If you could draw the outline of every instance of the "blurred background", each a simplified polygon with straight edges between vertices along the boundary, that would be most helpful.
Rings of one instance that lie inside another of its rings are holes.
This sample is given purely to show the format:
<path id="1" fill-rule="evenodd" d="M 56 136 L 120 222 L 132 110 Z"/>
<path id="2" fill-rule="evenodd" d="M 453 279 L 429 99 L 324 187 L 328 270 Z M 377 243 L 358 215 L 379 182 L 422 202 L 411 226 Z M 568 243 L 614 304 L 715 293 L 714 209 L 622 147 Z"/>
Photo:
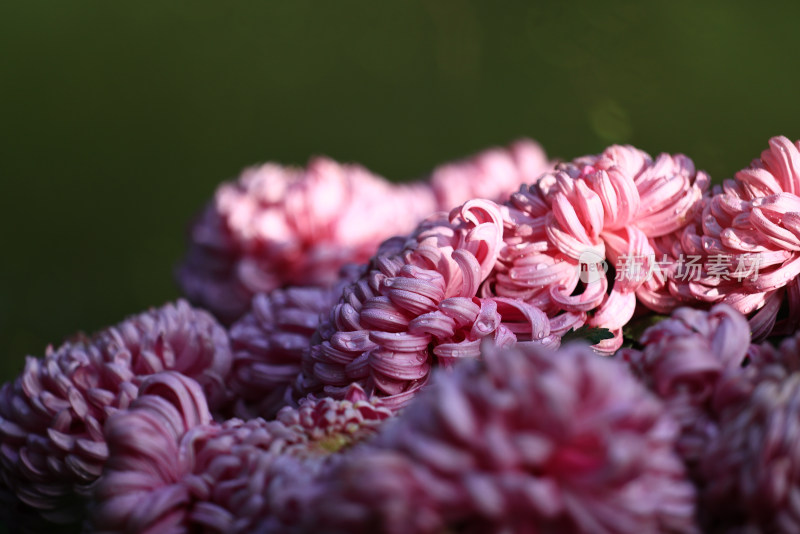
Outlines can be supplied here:
<path id="1" fill-rule="evenodd" d="M 24 355 L 42 355 L 48 343 L 57 344 L 77 330 L 91 332 L 141 310 L 178 297 L 171 270 L 182 254 L 185 226 L 220 181 L 234 177 L 244 166 L 269 160 L 300 164 L 316 153 L 359 163 L 395 181 L 419 177 L 438 163 L 527 135 L 540 141 L 551 156 L 567 159 L 600 151 L 610 143 L 632 143 L 652 153 L 683 152 L 719 180 L 746 165 L 764 149 L 770 136 L 780 134 L 799 139 L 797 32 L 800 3 L 754 7 L 745 2 L 563 3 L 444 1 L 226 2 L 209 1 L 69 2 L 27 0 L 0 4 L 0 345 L 0 378 L 8 379 L 21 369 Z"/>

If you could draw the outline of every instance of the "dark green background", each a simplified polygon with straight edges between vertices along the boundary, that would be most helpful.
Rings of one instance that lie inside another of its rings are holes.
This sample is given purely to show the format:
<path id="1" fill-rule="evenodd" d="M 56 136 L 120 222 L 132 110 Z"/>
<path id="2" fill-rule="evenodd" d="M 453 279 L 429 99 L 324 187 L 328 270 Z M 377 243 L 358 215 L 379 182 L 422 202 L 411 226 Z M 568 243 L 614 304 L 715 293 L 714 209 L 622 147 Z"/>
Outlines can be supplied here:
<path id="1" fill-rule="evenodd" d="M 16 0 L 0 5 L 0 334 L 1 376 L 18 372 L 24 354 L 42 355 L 44 347 L 78 330 L 93 331 L 124 316 L 177 297 L 171 270 L 181 254 L 185 223 L 209 196 L 218 182 L 233 176 L 245 165 L 267 160 L 302 164 L 313 153 L 357 161 L 394 180 L 416 177 L 439 162 L 526 135 L 539 139 L 551 155 L 566 158 L 599 151 L 611 142 L 631 142 L 651 152 L 682 151 L 718 178 L 729 176 L 759 154 L 772 134 L 800 137 L 797 105 L 800 80 L 797 43 L 800 3 L 757 7 L 740 2 L 560 3 L 440 1 L 129 2 Z"/>

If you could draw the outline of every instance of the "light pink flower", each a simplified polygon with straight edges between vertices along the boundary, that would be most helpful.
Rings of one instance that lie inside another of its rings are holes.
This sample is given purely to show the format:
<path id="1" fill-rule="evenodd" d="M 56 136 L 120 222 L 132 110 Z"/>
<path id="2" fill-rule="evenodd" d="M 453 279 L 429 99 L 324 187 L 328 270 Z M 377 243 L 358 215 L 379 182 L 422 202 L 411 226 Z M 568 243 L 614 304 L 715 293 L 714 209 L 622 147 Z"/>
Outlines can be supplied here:
<path id="1" fill-rule="evenodd" d="M 506 148 L 492 148 L 460 161 L 448 162 L 434 169 L 429 179 L 440 210 L 447 211 L 470 200 L 480 198 L 503 202 L 523 184 L 532 184 L 545 172 L 552 170 L 553 163 L 549 161 L 542 147 L 532 140 L 523 139 L 513 143 Z"/>
<path id="2" fill-rule="evenodd" d="M 800 261 L 796 257 L 800 247 L 798 238 L 793 236 L 793 217 L 800 212 L 800 198 L 795 194 L 800 180 L 797 169 L 800 161 L 800 149 L 783 136 L 770 139 L 770 147 L 746 169 L 738 172 L 733 180 L 726 180 L 721 187 L 715 187 L 713 197 L 707 200 L 699 222 L 687 227 L 680 237 L 679 249 L 684 255 L 700 257 L 703 270 L 691 280 L 671 282 L 670 291 L 684 301 L 692 301 L 694 306 L 717 302 L 726 302 L 741 312 L 749 315 L 754 339 L 763 339 L 768 336 L 791 333 L 800 326 L 800 315 L 791 310 L 800 310 L 800 289 L 795 280 L 800 268 Z M 727 268 L 724 277 L 712 273 L 715 264 L 724 263 Z M 776 323 L 783 302 L 790 308 L 783 320 Z"/>
<path id="3" fill-rule="evenodd" d="M 522 532 L 599 533 L 694 532 L 694 489 L 687 479 L 680 458 L 672 451 L 678 430 L 663 408 L 618 362 L 599 357 L 585 346 L 564 346 L 556 354 L 533 349 L 489 350 L 481 361 L 467 362 L 455 368 L 454 373 L 438 374 L 435 383 L 419 396 L 373 440 L 354 450 L 320 475 L 318 498 L 308 503 L 306 532 L 355 533 Z"/>
<path id="4" fill-rule="evenodd" d="M 289 525 L 300 519 L 294 516 L 292 498 L 303 499 L 304 486 L 330 455 L 374 434 L 391 411 L 370 400 L 354 385 L 344 400 L 302 400 L 299 409 L 285 408 L 274 422 L 263 420 L 212 422 L 199 387 L 178 374 L 162 373 L 145 382 L 139 398 L 129 409 L 110 418 L 106 428 L 110 454 L 105 472 L 95 492 L 92 519 L 94 531 L 99 533 L 196 531 L 225 533 L 234 532 L 251 532 L 267 525 Z"/>
<path id="5" fill-rule="evenodd" d="M 304 355 L 303 374 L 295 386 L 300 393 L 323 391 L 325 395 L 339 396 L 352 383 L 359 383 L 395 408 L 402 406 L 424 385 L 434 364 L 447 365 L 455 360 L 478 357 L 480 340 L 491 338 L 501 345 L 521 341 L 554 344 L 549 321 L 542 311 L 520 300 L 492 296 L 478 297 L 481 286 L 493 269 L 502 245 L 503 221 L 500 207 L 488 200 L 473 200 L 452 211 L 449 220 L 432 219 L 420 225 L 405 243 L 398 239 L 387 241 L 371 262 L 368 272 L 352 285 L 346 287 L 338 304 L 334 306 L 329 322 L 321 326 L 309 352 Z"/>
<path id="6" fill-rule="evenodd" d="M 800 142 L 793 143 L 783 136 L 770 139 L 770 147 L 747 168 L 738 172 L 733 180 L 726 180 L 721 187 L 716 187 L 714 195 L 703 211 L 702 228 L 687 230 L 680 243 L 687 254 L 702 255 L 706 268 L 701 279 L 691 284 L 683 284 L 678 288 L 685 295 L 703 302 L 727 302 L 746 315 L 756 312 L 750 319 L 755 339 L 763 339 L 772 333 L 785 334 L 794 332 L 800 325 L 800 290 L 796 278 L 800 271 L 800 167 Z M 732 273 L 743 263 L 740 275 L 721 279 L 708 273 L 708 263 L 719 257 L 726 257 Z M 789 304 L 785 321 L 775 324 L 782 302 Z"/>
<path id="7" fill-rule="evenodd" d="M 55 350 L 49 349 L 44 359 L 27 358 L 24 372 L 14 382 L 5 384 L 0 392 L 0 471 L 4 485 L 22 501 L 54 522 L 71 522 L 83 514 L 83 499 L 101 472 L 108 453 L 102 428 L 108 416 L 127 407 L 137 397 L 139 386 L 147 376 L 166 370 L 174 370 L 197 380 L 212 403 L 219 404 L 226 402 L 225 380 L 230 367 L 231 354 L 226 333 L 208 313 L 192 309 L 184 300 L 135 316 L 88 339 L 80 339 L 66 343 Z"/>
<path id="8" fill-rule="evenodd" d="M 555 171 L 546 174 L 530 187 L 522 189 L 510 199 L 505 240 L 508 245 L 492 286 L 498 295 L 516 297 L 537 305 L 550 314 L 561 311 L 571 314 L 577 324 L 608 328 L 615 334 L 615 339 L 602 343 L 599 348 L 612 352 L 622 344 L 621 329 L 633 315 L 639 293 L 645 305 L 657 303 L 656 294 L 665 283 L 657 267 L 653 240 L 670 235 L 691 221 L 699 208 L 709 179 L 704 173 L 695 171 L 693 163 L 686 156 L 661 154 L 654 162 L 646 153 L 629 146 L 612 146 L 600 155 L 580 158 L 571 163 L 557 166 Z M 609 282 L 607 275 L 581 281 L 579 274 L 581 264 L 596 267 L 607 259 L 614 267 L 615 278 Z M 666 311 L 678 303 L 674 301 L 653 306 L 660 311 Z"/>
<path id="9" fill-rule="evenodd" d="M 213 200 L 192 227 L 188 254 L 178 273 L 178 279 L 185 294 L 194 302 L 212 311 L 225 322 L 232 322 L 245 312 L 253 295 L 289 285 L 328 287 L 336 282 L 339 268 L 348 263 L 362 263 L 372 256 L 379 243 L 388 237 L 408 233 L 422 218 L 437 210 L 434 196 L 429 186 L 423 184 L 393 185 L 357 165 L 344 165 L 324 158 L 310 160 L 306 170 L 270 164 L 248 169 L 235 181 L 221 184 Z"/>

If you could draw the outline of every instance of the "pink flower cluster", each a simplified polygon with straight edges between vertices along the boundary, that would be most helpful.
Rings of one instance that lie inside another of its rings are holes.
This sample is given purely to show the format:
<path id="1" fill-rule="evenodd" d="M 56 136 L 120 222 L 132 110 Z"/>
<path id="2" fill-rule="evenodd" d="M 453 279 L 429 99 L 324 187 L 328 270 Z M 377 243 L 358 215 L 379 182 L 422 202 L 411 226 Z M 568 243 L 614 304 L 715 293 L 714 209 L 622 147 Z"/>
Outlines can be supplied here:
<path id="1" fill-rule="evenodd" d="M 252 295 L 287 285 L 329 285 L 335 282 L 338 268 L 347 263 L 365 261 L 384 237 L 409 232 L 420 218 L 435 210 L 433 193 L 421 186 L 394 186 L 357 165 L 344 165 L 319 157 L 311 161 L 306 169 L 289 168 L 268 164 L 246 170 L 235 182 L 223 184 L 191 230 L 190 249 L 178 275 L 184 292 L 195 302 L 213 310 L 225 321 L 236 319 L 245 311 Z M 375 202 L 382 198 L 394 198 L 392 203 Z"/>
<path id="2" fill-rule="evenodd" d="M 397 240 L 387 242 L 371 262 L 368 270 L 357 282 L 345 287 L 327 322 L 321 325 L 310 348 L 303 356 L 303 371 L 294 385 L 301 395 L 320 392 L 336 397 L 352 383 L 358 383 L 382 396 L 387 404 L 396 408 L 403 406 L 427 382 L 434 364 L 448 366 L 458 360 L 478 357 L 481 340 L 489 338 L 501 345 L 522 341 L 551 345 L 558 342 L 551 334 L 551 323 L 542 311 L 524 301 L 480 294 L 480 290 L 494 266 L 503 243 L 503 223 L 501 208 L 489 200 L 473 200 L 452 211 L 448 219 L 431 219 L 421 224 L 404 244 Z"/>
<path id="3" fill-rule="evenodd" d="M 703 195 L 709 183 L 707 175 L 696 171 L 692 162 L 684 156 L 661 155 L 654 160 L 647 154 L 632 147 L 612 146 L 600 155 L 580 158 L 571 163 L 557 166 L 556 170 L 543 176 L 533 185 L 512 196 L 509 205 L 510 224 L 506 236 L 506 246 L 492 284 L 497 295 L 520 298 L 550 312 L 561 311 L 574 315 L 579 322 L 610 329 L 615 337 L 602 344 L 602 349 L 613 352 L 622 344 L 622 328 L 633 315 L 637 302 L 661 312 L 668 312 L 676 306 L 676 302 L 659 294 L 658 280 L 631 277 L 609 286 L 608 276 L 580 280 L 581 264 L 611 263 L 617 269 L 623 257 L 655 258 L 654 240 L 682 229 L 700 208 Z"/>
<path id="4" fill-rule="evenodd" d="M 434 365 L 447 366 L 458 360 L 477 357 L 479 344 L 488 336 L 501 345 L 532 342 L 556 347 L 561 336 L 584 325 L 608 329 L 614 337 L 598 344 L 597 349 L 611 353 L 622 344 L 622 328 L 635 312 L 637 291 L 647 292 L 643 281 L 609 285 L 606 274 L 590 281 L 581 281 L 581 261 L 588 251 L 598 261 L 615 260 L 624 253 L 652 253 L 651 239 L 680 230 L 698 212 L 708 180 L 684 156 L 661 156 L 655 160 L 632 147 L 613 147 L 601 155 L 577 160 L 542 175 L 531 187 L 523 186 L 505 205 L 486 200 L 472 200 L 451 211 L 447 218 L 435 216 L 421 223 L 407 239 L 387 240 L 359 280 L 345 286 L 327 321 L 321 324 L 309 350 L 303 353 L 302 373 L 294 383 L 295 397 L 311 393 L 336 396 L 351 383 L 359 383 L 395 408 L 402 407 L 426 382 Z"/>
<path id="5" fill-rule="evenodd" d="M 20 377 L 0 388 L 0 488 L 5 518 L 13 527 L 80 524 L 94 532 L 436 533 L 533 532 L 597 533 L 800 532 L 800 204 L 800 144 L 779 137 L 747 168 L 717 186 L 684 155 L 649 154 L 626 145 L 564 163 L 551 163 L 537 144 L 525 140 L 436 168 L 424 181 L 394 185 L 360 167 L 317 158 L 303 170 L 270 164 L 247 170 L 236 181 L 223 184 L 192 227 L 188 254 L 178 270 L 179 285 L 198 309 L 183 301 L 137 315 L 91 337 L 77 337 L 28 361 Z M 742 277 L 719 275 L 720 261 L 757 261 L 758 271 Z M 697 258 L 695 275 L 686 277 L 686 258 Z M 638 338 L 639 321 L 652 325 Z"/>
<path id="6" fill-rule="evenodd" d="M 695 298 L 709 302 L 727 302 L 746 315 L 757 310 L 750 322 L 756 338 L 764 338 L 773 332 L 784 335 L 794 332 L 800 325 L 800 289 L 797 285 L 797 276 L 800 272 L 800 164 L 800 142 L 793 143 L 783 136 L 770 139 L 770 147 L 747 168 L 738 172 L 734 179 L 725 181 L 722 186 L 715 187 L 715 194 L 704 207 L 701 225 L 696 234 L 688 230 L 681 238 L 681 244 L 686 251 L 703 254 L 708 257 L 714 254 L 755 254 L 759 259 L 759 275 L 740 284 L 735 279 L 721 282 L 711 279 L 692 285 L 689 292 Z M 789 307 L 780 322 L 776 323 L 783 302 Z"/>
<path id="7" fill-rule="evenodd" d="M 528 346 L 517 351 L 484 346 L 484 363 L 459 366 L 454 373 L 445 375 L 391 424 L 380 426 L 392 413 L 353 385 L 344 400 L 303 400 L 299 409 L 285 408 L 273 422 L 263 420 L 212 422 L 197 385 L 173 372 L 149 377 L 129 411 L 113 416 L 106 427 L 111 457 L 94 497 L 93 527 L 98 532 L 160 531 L 201 529 L 207 532 L 363 532 L 434 533 L 457 524 L 460 532 L 520 531 L 528 524 L 563 532 L 690 532 L 694 529 L 694 489 L 673 446 L 678 429 L 661 406 L 619 363 L 601 359 L 584 346 L 573 346 L 554 360 L 551 353 Z"/>
<path id="8" fill-rule="evenodd" d="M 245 170 L 236 181 L 222 184 L 211 202 L 191 227 L 188 253 L 178 272 L 178 279 L 185 294 L 195 303 L 212 311 L 227 324 L 244 314 L 253 295 L 289 285 L 330 286 L 336 282 L 338 269 L 348 263 L 362 263 L 370 258 L 381 241 L 392 236 L 407 234 L 421 219 L 438 210 L 448 210 L 472 198 L 502 199 L 522 184 L 531 182 L 551 166 L 539 145 L 531 141 L 519 141 L 507 149 L 492 149 L 467 160 L 445 165 L 434 170 L 430 179 L 406 185 L 393 185 L 360 166 L 341 164 L 326 158 L 313 158 L 305 169 L 286 167 L 271 163 Z"/>

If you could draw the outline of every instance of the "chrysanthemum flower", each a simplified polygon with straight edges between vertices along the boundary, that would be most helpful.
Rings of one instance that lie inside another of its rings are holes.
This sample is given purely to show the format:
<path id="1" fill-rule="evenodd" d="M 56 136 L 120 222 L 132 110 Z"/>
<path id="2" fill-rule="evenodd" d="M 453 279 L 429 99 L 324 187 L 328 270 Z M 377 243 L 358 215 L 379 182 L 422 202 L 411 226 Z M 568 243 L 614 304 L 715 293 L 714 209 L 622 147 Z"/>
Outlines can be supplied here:
<path id="1" fill-rule="evenodd" d="M 344 165 L 324 158 L 310 160 L 307 169 L 291 168 L 268 164 L 246 170 L 236 181 L 220 185 L 214 198 L 191 229 L 189 252 L 178 273 L 179 282 L 185 294 L 194 302 L 212 311 L 223 321 L 231 322 L 245 313 L 253 295 L 289 285 L 330 287 L 336 281 L 339 268 L 348 263 L 362 263 L 370 258 L 381 241 L 394 235 L 408 234 L 422 218 L 437 210 L 432 190 L 425 184 L 393 185 L 357 165 Z"/>
<path id="2" fill-rule="evenodd" d="M 727 302 L 746 315 L 759 310 L 750 320 L 755 339 L 763 339 L 771 333 L 792 333 L 800 327 L 800 288 L 797 281 L 800 268 L 800 142 L 793 143 L 785 137 L 771 138 L 769 148 L 747 168 L 738 172 L 733 180 L 726 180 L 721 187 L 715 187 L 715 193 L 704 209 L 701 228 L 688 228 L 681 239 L 682 252 L 702 257 L 704 268 L 701 277 L 675 287 L 683 296 L 702 302 Z M 779 312 L 784 302 L 788 307 L 784 323 L 775 325 Z M 726 266 L 725 272 L 719 273 L 721 264 Z"/>
<path id="3" fill-rule="evenodd" d="M 580 158 L 571 163 L 559 165 L 528 188 L 523 188 L 510 199 L 506 238 L 508 246 L 501 258 L 502 264 L 491 284 L 496 294 L 518 298 L 535 304 L 550 314 L 560 310 L 577 317 L 576 322 L 610 329 L 615 335 L 614 339 L 602 344 L 601 348 L 613 353 L 622 343 L 621 329 L 633 315 L 638 295 L 643 303 L 663 312 L 675 307 L 676 301 L 665 302 L 656 295 L 665 278 L 651 241 L 675 232 L 692 220 L 708 185 L 708 177 L 702 172 L 697 172 L 691 160 L 682 155 L 672 156 L 663 153 L 654 161 L 645 153 L 632 147 L 612 146 L 600 155 Z M 607 259 L 615 268 L 612 290 L 608 293 L 608 278 L 602 270 L 592 278 L 582 278 L 580 269 L 599 269 Z"/>
<path id="4" fill-rule="evenodd" d="M 285 408 L 276 420 L 268 422 L 261 419 L 212 423 L 198 386 L 178 374 L 163 373 L 148 380 L 130 409 L 109 419 L 106 430 L 110 453 L 106 469 L 95 493 L 92 517 L 95 532 L 166 532 L 179 530 L 228 533 L 252 531 L 299 520 L 292 509 L 291 496 L 303 490 L 303 481 L 313 475 L 330 455 L 372 435 L 390 414 L 389 410 L 372 401 L 356 386 L 352 387 L 344 400 L 302 400 L 298 409 Z"/>
<path id="5" fill-rule="evenodd" d="M 680 425 L 681 434 L 677 444 L 677 450 L 692 470 L 717 433 L 719 413 L 731 402 L 740 398 L 733 388 L 744 372 L 742 368 L 757 349 L 751 348 L 749 330 L 746 318 L 729 306 L 719 303 L 708 312 L 684 307 L 673 312 L 672 316 L 647 329 L 640 340 L 643 350 L 625 349 L 618 355 L 628 363 L 643 383 L 663 400 L 667 410 Z"/>
<path id="6" fill-rule="evenodd" d="M 235 414 L 242 418 L 258 416 L 269 418 L 283 403 L 285 386 L 298 374 L 301 354 L 310 344 L 310 338 L 319 323 L 319 313 L 329 314 L 331 308 L 338 300 L 345 282 L 354 282 L 358 271 L 351 267 L 340 276 L 335 287 L 319 286 L 292 287 L 258 294 L 254 298 L 249 313 L 231 327 L 231 337 L 234 353 L 233 389 L 238 399 Z M 551 167 L 541 147 L 533 141 L 523 140 L 513 144 L 507 149 L 492 149 L 462 161 L 442 165 L 431 174 L 430 184 L 436 196 L 438 208 L 447 210 L 473 198 L 503 199 L 523 183 L 530 183 Z M 395 202 L 388 197 L 380 202 Z"/>
<path id="7" fill-rule="evenodd" d="M 596 264 L 608 257 L 622 274 L 621 257 L 645 260 L 641 268 L 652 267 L 654 254 L 649 239 L 675 232 L 694 216 L 708 181 L 706 175 L 695 171 L 688 157 L 663 155 L 653 162 L 646 154 L 631 147 L 612 147 L 599 156 L 579 159 L 539 178 L 533 186 L 521 189 L 506 207 L 475 199 L 452 211 L 450 220 L 423 223 L 400 251 L 384 252 L 374 258 L 368 274 L 347 289 L 305 359 L 303 374 L 296 387 L 302 393 L 323 390 L 330 395 L 356 381 L 386 397 L 387 402 L 401 407 L 425 383 L 433 363 L 445 364 L 463 357 L 477 357 L 480 341 L 489 335 L 502 343 L 533 340 L 548 343 L 571 328 L 587 325 L 611 329 L 615 338 L 597 344 L 597 349 L 612 352 L 622 343 L 621 331 L 634 312 L 637 292 L 649 273 L 642 271 L 617 278 L 609 294 L 605 272 L 579 287 L 586 252 L 594 255 Z"/>
<path id="8" fill-rule="evenodd" d="M 524 139 L 513 143 L 506 148 L 494 148 L 486 150 L 463 160 L 446 163 L 434 169 L 429 179 L 437 201 L 438 209 L 447 211 L 472 199 L 488 199 L 497 202 L 504 202 L 509 195 L 525 184 L 532 184 L 544 173 L 552 169 L 553 163 L 549 161 L 542 147 L 532 140 Z"/>
<path id="9" fill-rule="evenodd" d="M 102 427 L 108 416 L 127 407 L 137 397 L 139 385 L 145 377 L 166 370 L 174 370 L 198 381 L 212 404 L 223 404 L 227 396 L 225 380 L 230 367 L 231 355 L 226 333 L 208 313 L 192 309 L 185 301 L 135 316 L 94 336 L 69 342 L 54 350 L 50 349 L 43 359 L 28 357 L 24 372 L 14 382 L 5 384 L 0 392 L 0 474 L 4 486 L 23 502 L 55 522 L 69 522 L 82 515 L 82 501 L 101 472 L 108 454 Z"/>
<path id="10" fill-rule="evenodd" d="M 762 373 L 753 384 L 752 394 L 742 404 L 728 408 L 721 423 L 719 436 L 711 444 L 703 458 L 701 466 L 706 483 L 701 503 L 709 524 L 721 530 L 725 527 L 749 525 L 750 531 L 788 534 L 800 531 L 800 470 L 798 463 L 800 456 L 800 440 L 797 435 L 800 424 L 800 373 L 796 372 L 798 354 L 793 354 L 795 373 L 785 368 L 774 374 L 770 372 Z M 774 365 L 769 371 L 777 370 Z"/>
<path id="11" fill-rule="evenodd" d="M 395 408 L 404 405 L 427 380 L 434 363 L 446 365 L 455 360 L 478 357 L 480 341 L 488 336 L 501 345 L 518 341 L 557 344 L 557 338 L 552 337 L 549 320 L 541 310 L 520 300 L 498 297 L 478 297 L 481 285 L 493 270 L 502 245 L 503 221 L 500 207 L 489 200 L 473 200 L 452 211 L 449 220 L 432 219 L 420 225 L 405 243 L 399 239 L 389 240 L 373 259 L 366 274 L 345 289 L 339 302 L 334 306 L 329 321 L 321 326 L 309 352 L 304 354 L 303 373 L 295 385 L 301 394 L 323 391 L 325 395 L 339 396 L 352 383 L 359 383 Z"/>
<path id="12" fill-rule="evenodd" d="M 375 439 L 352 451 L 320 476 L 318 498 L 308 503 L 306 532 L 335 533 L 541 532 L 594 533 L 694 532 L 694 488 L 686 477 L 681 460 L 673 451 L 678 429 L 659 401 L 645 390 L 621 363 L 600 357 L 585 346 L 567 345 L 554 354 L 529 347 L 488 351 L 482 361 L 466 362 L 450 373 L 443 374 L 397 417 L 383 428 Z"/>
<path id="13" fill-rule="evenodd" d="M 259 417 L 271 419 L 284 404 L 287 386 L 293 382 L 301 370 L 302 353 L 310 347 L 313 334 L 338 300 L 345 285 L 358 279 L 363 270 L 360 266 L 351 265 L 343 268 L 340 281 L 331 288 L 309 287 L 292 287 L 259 294 L 253 298 L 251 310 L 230 328 L 229 335 L 233 352 L 233 363 L 229 386 L 235 404 L 232 411 L 235 416 L 244 419 Z"/>

